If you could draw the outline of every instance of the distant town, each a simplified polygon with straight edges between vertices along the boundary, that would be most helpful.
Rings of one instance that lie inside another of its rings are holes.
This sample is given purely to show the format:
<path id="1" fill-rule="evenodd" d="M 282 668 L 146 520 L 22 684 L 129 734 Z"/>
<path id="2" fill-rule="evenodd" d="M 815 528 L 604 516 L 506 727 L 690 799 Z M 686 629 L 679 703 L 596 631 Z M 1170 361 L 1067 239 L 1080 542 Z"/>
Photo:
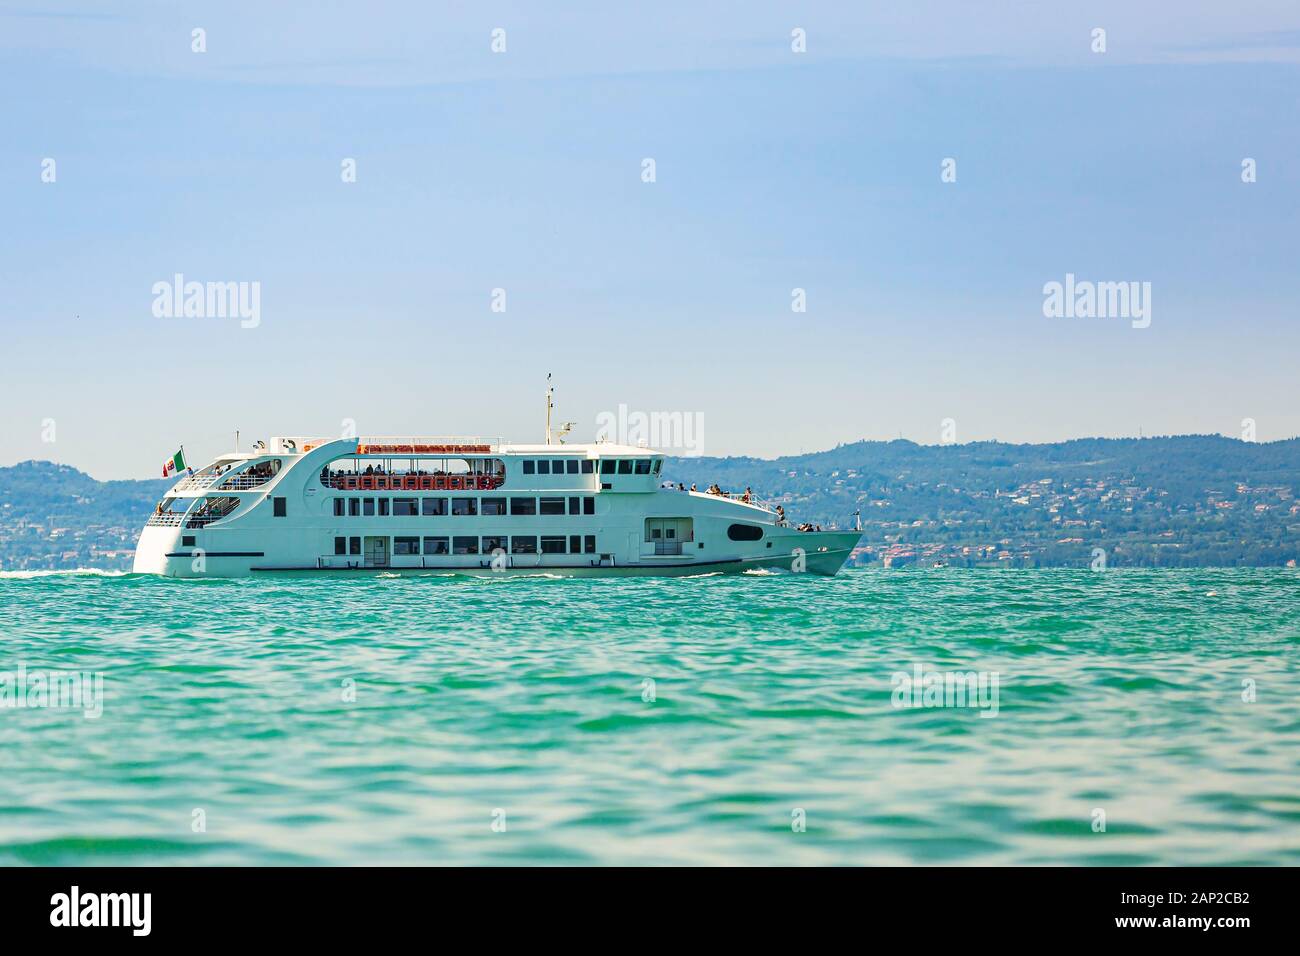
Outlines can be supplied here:
<path id="1" fill-rule="evenodd" d="M 782 505 L 792 521 L 852 529 L 860 519 L 863 538 L 852 559 L 856 565 L 887 567 L 979 567 L 1295 566 L 1300 554 L 1300 440 L 1256 444 L 1209 435 L 1138 439 L 1092 439 L 1041 445 L 1010 445 L 992 442 L 923 447 L 907 441 L 851 443 L 825 452 L 774 459 L 677 457 L 666 464 L 664 478 L 705 488 L 716 481 L 728 492 L 751 488 L 759 502 Z M 99 482 L 74 468 L 49 462 L 26 462 L 0 470 L 0 569 L 130 568 L 139 529 L 172 481 L 159 480 Z"/>

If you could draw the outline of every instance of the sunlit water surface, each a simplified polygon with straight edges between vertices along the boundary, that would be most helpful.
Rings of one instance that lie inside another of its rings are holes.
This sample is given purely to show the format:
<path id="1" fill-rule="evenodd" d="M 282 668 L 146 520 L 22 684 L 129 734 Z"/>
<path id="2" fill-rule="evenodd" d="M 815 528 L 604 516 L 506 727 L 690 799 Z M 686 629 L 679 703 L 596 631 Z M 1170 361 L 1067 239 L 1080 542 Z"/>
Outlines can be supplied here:
<path id="1" fill-rule="evenodd" d="M 0 573 L 0 671 L 54 669 L 103 673 L 103 716 L 52 708 L 0 709 L 0 864 L 511 864 L 1300 864 L 1300 577 L 1293 569 L 1184 571 L 850 571 L 834 577 L 755 575 L 665 579 L 589 579 L 344 576 L 181 582 L 129 575 Z M 895 707 L 895 673 L 924 668 L 998 675 L 998 707 Z"/>

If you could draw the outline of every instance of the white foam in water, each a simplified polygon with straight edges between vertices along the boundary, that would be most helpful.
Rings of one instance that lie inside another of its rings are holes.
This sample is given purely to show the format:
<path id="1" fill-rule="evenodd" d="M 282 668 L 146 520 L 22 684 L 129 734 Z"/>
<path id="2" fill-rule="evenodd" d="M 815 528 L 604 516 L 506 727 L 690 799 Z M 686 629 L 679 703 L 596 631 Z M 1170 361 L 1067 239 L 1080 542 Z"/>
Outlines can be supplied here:
<path id="1" fill-rule="evenodd" d="M 0 571 L 0 578 L 22 579 L 52 576 L 72 576 L 76 575 L 87 576 L 116 577 L 128 576 L 131 572 L 120 570 L 112 570 L 93 568 L 78 568 L 76 569 L 49 569 Z"/>

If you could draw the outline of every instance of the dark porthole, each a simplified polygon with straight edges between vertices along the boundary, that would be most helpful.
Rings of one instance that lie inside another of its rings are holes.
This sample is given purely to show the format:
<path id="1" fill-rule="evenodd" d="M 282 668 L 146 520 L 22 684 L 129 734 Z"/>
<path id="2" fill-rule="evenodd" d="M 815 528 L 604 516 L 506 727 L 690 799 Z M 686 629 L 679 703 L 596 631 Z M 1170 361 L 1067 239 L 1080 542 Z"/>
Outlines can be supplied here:
<path id="1" fill-rule="evenodd" d="M 728 529 L 728 538 L 734 541 L 755 541 L 760 540 L 763 536 L 763 531 L 760 526 L 744 524 L 731 524 Z"/>

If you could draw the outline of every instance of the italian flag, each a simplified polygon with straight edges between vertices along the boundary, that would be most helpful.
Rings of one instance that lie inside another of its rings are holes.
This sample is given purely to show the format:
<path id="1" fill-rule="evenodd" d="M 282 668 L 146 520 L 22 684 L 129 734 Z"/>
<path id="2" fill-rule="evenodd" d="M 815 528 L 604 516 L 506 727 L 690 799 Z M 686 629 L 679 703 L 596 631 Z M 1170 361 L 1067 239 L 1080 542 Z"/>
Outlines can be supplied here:
<path id="1" fill-rule="evenodd" d="M 186 466 L 183 455 L 183 447 L 164 463 L 162 477 L 166 478 L 186 468 Z"/>

